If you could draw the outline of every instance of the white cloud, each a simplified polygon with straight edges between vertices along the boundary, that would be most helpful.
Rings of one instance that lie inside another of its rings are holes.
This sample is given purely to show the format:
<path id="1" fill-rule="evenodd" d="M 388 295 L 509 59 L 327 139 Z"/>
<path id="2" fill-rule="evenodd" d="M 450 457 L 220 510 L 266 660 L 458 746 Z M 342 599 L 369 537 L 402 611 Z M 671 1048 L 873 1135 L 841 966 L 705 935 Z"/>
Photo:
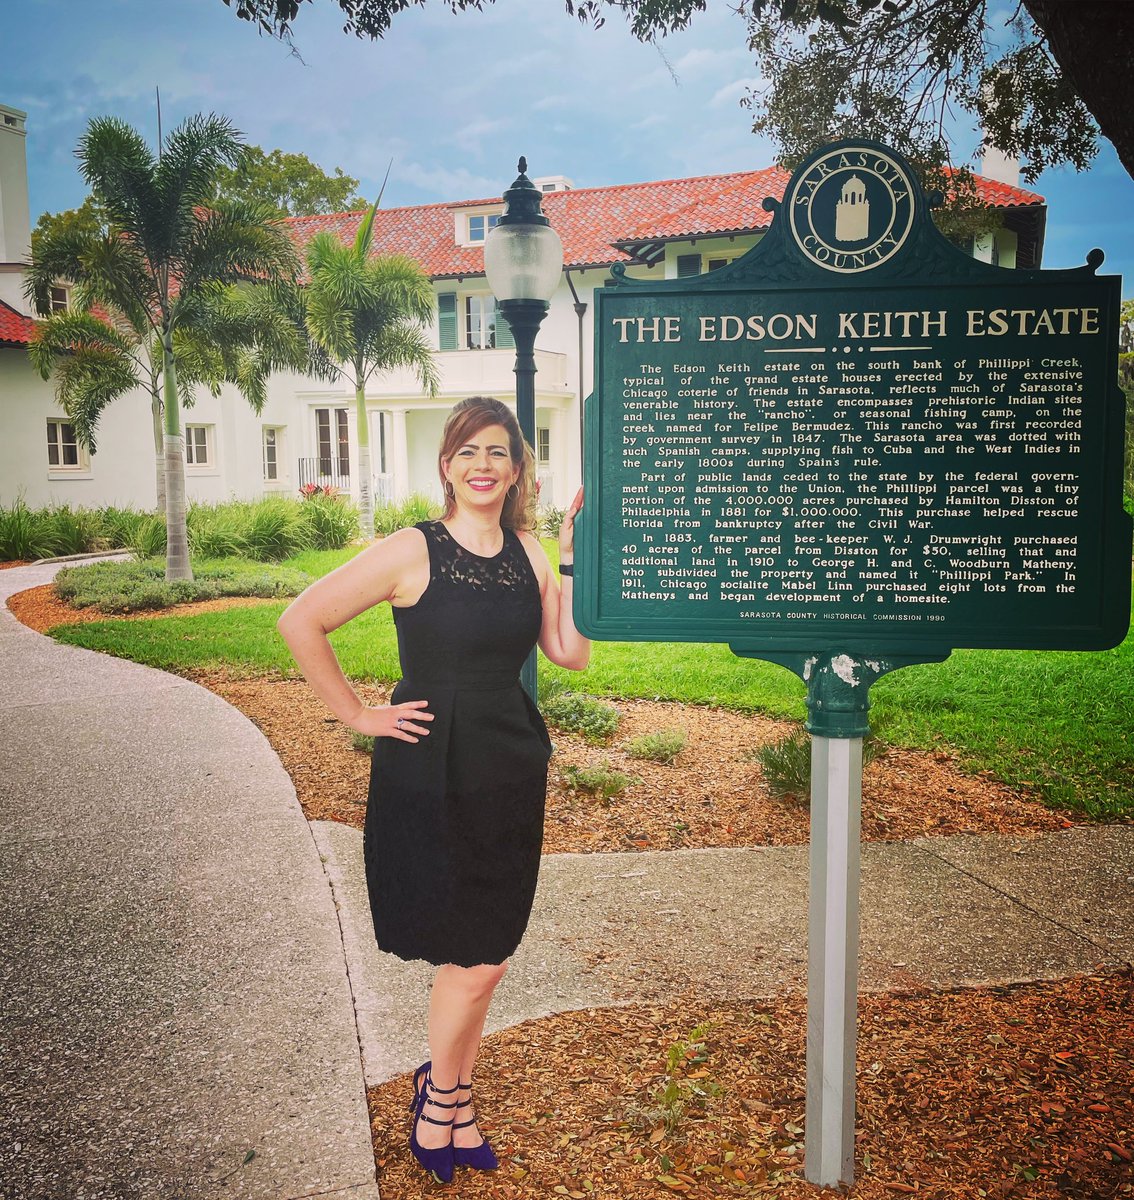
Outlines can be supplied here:
<path id="1" fill-rule="evenodd" d="M 757 86 L 763 81 L 758 77 L 750 77 L 736 80 L 718 89 L 712 96 L 708 102 L 709 107 L 719 107 L 738 104 L 741 98 L 751 89 Z"/>
<path id="2" fill-rule="evenodd" d="M 474 174 L 462 167 L 454 169 L 440 164 L 425 165 L 415 162 L 407 162 L 396 167 L 399 179 L 413 184 L 429 195 L 436 201 L 453 201 L 486 198 L 501 194 L 503 184 L 498 180 L 492 180 Z"/>

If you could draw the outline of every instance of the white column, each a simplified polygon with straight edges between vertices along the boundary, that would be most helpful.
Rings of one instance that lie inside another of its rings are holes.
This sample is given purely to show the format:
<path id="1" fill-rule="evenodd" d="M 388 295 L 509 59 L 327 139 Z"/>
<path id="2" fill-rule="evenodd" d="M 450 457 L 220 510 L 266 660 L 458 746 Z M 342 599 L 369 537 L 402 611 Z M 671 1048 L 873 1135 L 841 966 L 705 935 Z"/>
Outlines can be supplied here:
<path id="1" fill-rule="evenodd" d="M 406 409 L 401 407 L 391 409 L 390 465 L 393 478 L 392 485 L 393 499 L 398 500 L 406 498 L 410 491 Z"/>

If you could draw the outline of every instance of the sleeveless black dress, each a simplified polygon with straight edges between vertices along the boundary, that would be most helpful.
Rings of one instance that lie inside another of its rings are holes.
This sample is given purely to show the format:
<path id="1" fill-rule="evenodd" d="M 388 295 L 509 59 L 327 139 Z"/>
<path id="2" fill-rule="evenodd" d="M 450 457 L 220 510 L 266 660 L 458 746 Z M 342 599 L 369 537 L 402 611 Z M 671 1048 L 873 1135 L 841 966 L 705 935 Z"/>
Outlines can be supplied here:
<path id="1" fill-rule="evenodd" d="M 415 744 L 392 738 L 375 738 L 364 838 L 364 860 L 378 948 L 404 958 L 468 966 L 502 962 L 517 949 L 530 915 L 540 863 L 550 739 L 540 714 L 518 681 L 520 668 L 539 636 L 543 607 L 534 571 L 516 532 L 504 530 L 504 545 L 497 555 L 483 558 L 462 548 L 440 521 L 419 523 L 428 547 L 431 581 L 415 606 L 393 608 L 403 677 L 394 690 L 391 703 L 426 699 L 434 716 L 429 734 Z"/>

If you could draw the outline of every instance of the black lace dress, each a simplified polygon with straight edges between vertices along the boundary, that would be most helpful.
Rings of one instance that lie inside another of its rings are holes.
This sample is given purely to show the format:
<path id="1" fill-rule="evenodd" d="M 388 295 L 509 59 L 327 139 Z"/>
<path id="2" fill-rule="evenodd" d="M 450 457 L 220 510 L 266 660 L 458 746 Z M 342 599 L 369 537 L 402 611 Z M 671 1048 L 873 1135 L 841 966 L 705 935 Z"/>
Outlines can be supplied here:
<path id="1" fill-rule="evenodd" d="M 430 582 L 416 605 L 394 609 L 403 678 L 395 688 L 391 703 L 425 699 L 434 716 L 429 735 L 414 744 L 391 738 L 375 738 L 364 840 L 366 874 L 378 947 L 400 957 L 467 966 L 502 962 L 517 949 L 530 915 L 539 868 L 550 741 L 540 714 L 518 681 L 521 666 L 538 638 L 543 613 L 537 580 L 517 534 L 506 529 L 501 552 L 486 558 L 463 549 L 439 521 L 418 524 L 429 548 Z"/>

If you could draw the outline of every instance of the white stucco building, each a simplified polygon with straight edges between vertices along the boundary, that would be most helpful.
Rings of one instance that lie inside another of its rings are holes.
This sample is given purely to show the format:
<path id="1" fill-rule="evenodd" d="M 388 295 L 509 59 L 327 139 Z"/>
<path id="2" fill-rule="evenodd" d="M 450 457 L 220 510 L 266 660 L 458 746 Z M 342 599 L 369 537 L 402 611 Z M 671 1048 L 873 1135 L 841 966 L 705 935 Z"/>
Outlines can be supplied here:
<path id="1" fill-rule="evenodd" d="M 602 286 L 613 263 L 625 263 L 631 275 L 673 277 L 708 271 L 741 255 L 758 241 L 771 221 L 762 200 L 781 197 L 790 176 L 776 166 L 764 170 L 576 190 L 565 176 L 536 177 L 546 214 L 564 242 L 562 279 L 537 339 L 536 443 L 543 502 L 564 506 L 581 480 L 580 422 L 582 401 L 591 391 L 593 289 Z M 514 404 L 513 348 L 483 274 L 484 235 L 504 209 L 500 198 L 386 209 L 376 214 L 375 253 L 404 253 L 419 261 L 434 282 L 438 307 L 431 334 L 442 381 L 438 396 L 426 397 L 408 373 L 377 377 L 366 390 L 376 499 L 399 498 L 415 492 L 439 499 L 436 453 L 445 414 L 458 399 L 484 393 Z M 0 503 L 10 503 L 21 493 L 29 504 L 153 506 L 156 497 L 150 397 L 140 390 L 113 403 L 100 421 L 97 453 L 89 455 L 79 446 L 51 385 L 32 370 L 25 347 L 36 326 L 23 295 L 23 268 L 30 251 L 24 112 L 0 105 Z M 184 414 L 189 499 L 211 501 L 281 492 L 294 496 L 305 481 L 328 482 L 357 495 L 356 415 L 353 391 L 299 376 L 274 376 L 264 411 L 257 416 L 232 388 L 218 398 L 203 393 Z M 1042 197 L 986 176 L 978 181 L 983 197 L 1003 211 L 1003 226 L 973 252 L 1006 266 L 1039 266 L 1046 211 Z M 364 213 L 293 218 L 287 223 L 300 247 L 322 229 L 352 240 Z M 65 288 L 53 299 L 66 304 Z"/>

